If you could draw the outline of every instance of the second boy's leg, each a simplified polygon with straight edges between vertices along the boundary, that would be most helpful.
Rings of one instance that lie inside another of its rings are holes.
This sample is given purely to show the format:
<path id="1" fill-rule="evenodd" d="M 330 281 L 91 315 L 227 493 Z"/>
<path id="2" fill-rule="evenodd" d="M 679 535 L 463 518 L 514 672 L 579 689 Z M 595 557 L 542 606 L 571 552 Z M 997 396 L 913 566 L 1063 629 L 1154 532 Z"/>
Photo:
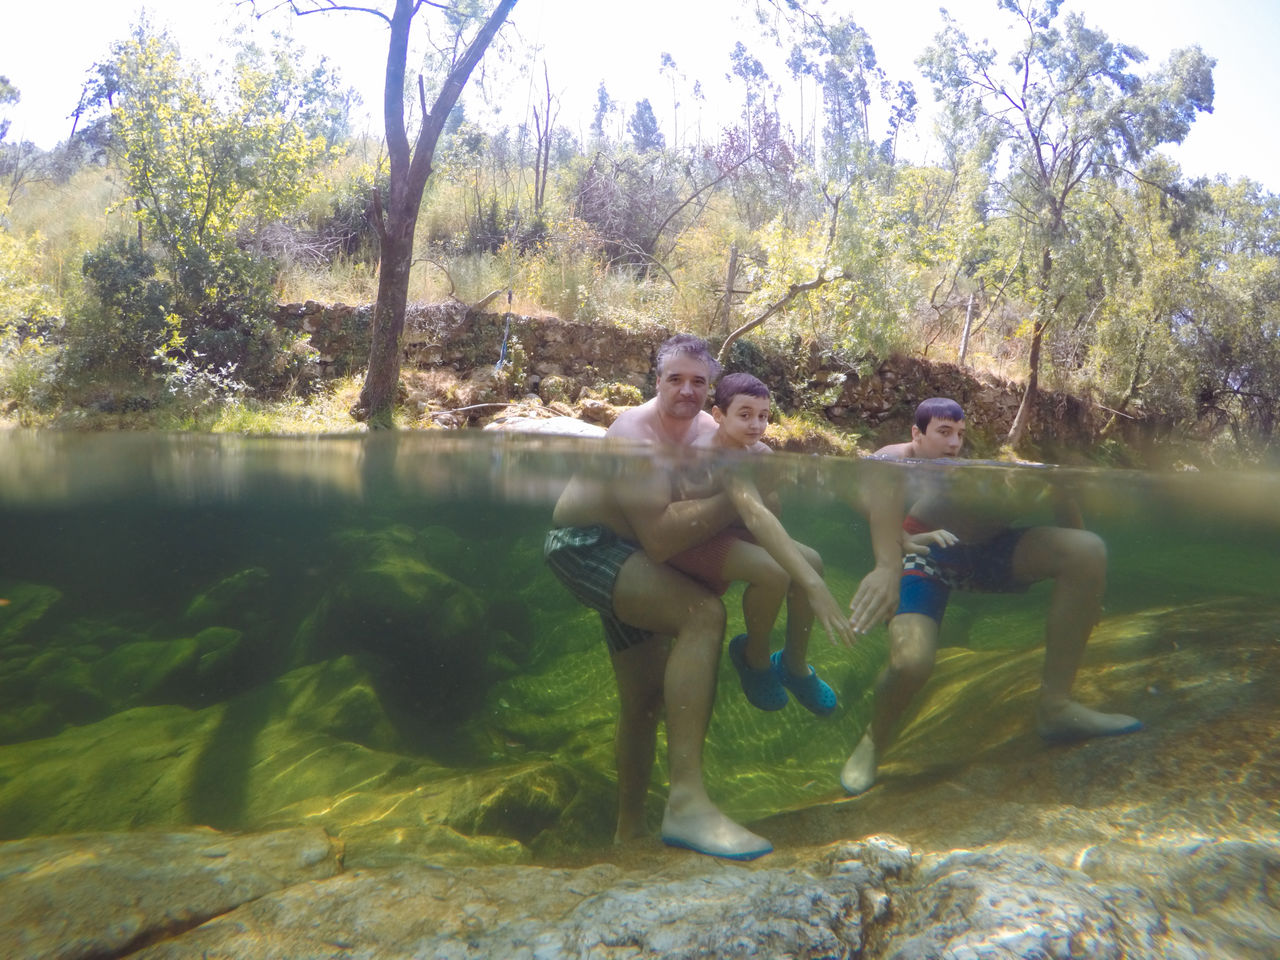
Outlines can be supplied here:
<path id="1" fill-rule="evenodd" d="M 1071 528 L 1039 527 L 1030 529 L 1022 536 L 1012 558 L 1012 574 L 1022 583 L 1051 578 L 1054 582 L 1045 629 L 1045 658 L 1036 728 L 1045 739 L 1074 739 L 1134 732 L 1142 725 L 1130 715 L 1101 713 L 1073 701 L 1069 695 L 1091 631 L 1100 617 L 1102 596 L 1105 588 L 1107 557 L 1105 543 L 1093 532 Z"/>
<path id="2" fill-rule="evenodd" d="M 841 783 L 849 794 L 863 793 L 874 783 L 878 761 L 889 744 L 898 723 L 911 701 L 927 682 L 934 665 L 940 625 L 931 616 L 915 613 L 900 613 L 889 622 L 890 652 L 889 664 L 877 683 L 871 724 L 845 764 L 841 774 Z"/>

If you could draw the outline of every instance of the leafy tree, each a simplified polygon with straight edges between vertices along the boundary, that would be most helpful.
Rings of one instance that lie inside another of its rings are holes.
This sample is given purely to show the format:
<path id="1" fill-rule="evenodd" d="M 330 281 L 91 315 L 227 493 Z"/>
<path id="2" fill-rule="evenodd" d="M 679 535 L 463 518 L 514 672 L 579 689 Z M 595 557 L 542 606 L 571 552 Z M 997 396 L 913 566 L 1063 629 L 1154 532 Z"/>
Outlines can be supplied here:
<path id="1" fill-rule="evenodd" d="M 388 194 L 384 203 L 380 191 L 373 194 L 375 229 L 379 237 L 381 256 L 378 290 L 373 319 L 369 364 L 362 392 L 351 414 L 375 428 L 390 428 L 400 369 L 401 345 L 417 221 L 426 184 L 432 172 L 436 145 L 468 80 L 518 0 L 499 0 L 467 40 L 467 33 L 484 11 L 478 0 L 451 0 L 447 3 L 425 3 L 421 0 L 386 0 L 380 5 L 353 7 L 335 0 L 287 0 L 274 6 L 286 6 L 299 16 L 336 10 L 357 10 L 382 18 L 389 30 L 383 109 L 389 163 Z M 437 50 L 438 89 L 428 107 L 425 74 L 419 74 L 417 88 L 421 116 L 418 134 L 411 145 L 405 115 L 405 83 L 410 31 L 422 7 L 439 10 L 447 39 Z"/>
<path id="2" fill-rule="evenodd" d="M 954 123 L 975 125 L 992 149 L 991 161 L 997 172 L 993 205 L 1000 213 L 1021 222 L 1031 262 L 1016 291 L 1031 308 L 1027 391 L 1007 439 L 1016 447 L 1026 435 L 1036 396 L 1043 339 L 1079 277 L 1054 268 L 1078 235 L 1077 210 L 1095 183 L 1127 178 L 1160 144 L 1181 142 L 1198 112 L 1212 109 L 1212 60 L 1195 47 L 1175 52 L 1163 69 L 1145 78 L 1131 71 L 1145 56 L 1134 47 L 1115 43 L 1072 13 L 1059 26 L 1055 22 L 1062 0 L 999 0 L 1000 7 L 1018 21 L 1024 39 L 1001 66 L 998 52 L 985 43 L 973 43 L 952 18 L 920 61 L 940 100 L 949 104 Z"/>
<path id="3" fill-rule="evenodd" d="M 241 373 L 263 384 L 276 378 L 280 358 L 273 356 L 277 336 L 267 317 L 271 299 L 269 267 L 243 249 L 242 241 L 295 206 L 310 188 L 315 163 L 326 154 L 325 131 L 333 123 L 324 99 L 307 99 L 320 90 L 334 87 L 328 72 L 300 74 L 301 53 L 291 50 L 269 53 L 243 46 L 223 86 L 182 59 L 178 47 L 165 33 L 154 33 L 144 19 L 126 39 L 112 45 L 110 57 L 96 66 L 81 105 L 123 172 L 126 192 L 139 225 L 136 249 L 109 242 L 86 262 L 86 273 L 107 301 L 111 299 L 111 270 L 100 259 L 120 258 L 116 274 L 146 279 L 147 244 L 163 251 L 156 262 L 171 288 L 169 354 L 212 370 L 240 367 Z M 151 319 L 138 314 L 139 342 L 147 342 Z"/>
<path id="4" fill-rule="evenodd" d="M 0 112 L 7 112 L 8 108 L 20 101 L 20 94 L 17 88 L 13 86 L 7 77 L 0 75 Z M 0 141 L 4 141 L 11 123 L 10 119 L 6 116 L 0 116 Z"/>
<path id="5" fill-rule="evenodd" d="M 665 149 L 665 138 L 659 128 L 657 119 L 649 100 L 646 98 L 637 102 L 628 123 L 628 127 L 635 149 L 641 153 Z"/>
<path id="6" fill-rule="evenodd" d="M 618 104 L 608 93 L 605 83 L 601 81 L 598 87 L 596 104 L 593 110 L 593 117 L 590 129 L 593 138 L 597 140 L 604 140 L 606 135 L 604 127 L 606 119 L 618 108 Z"/>

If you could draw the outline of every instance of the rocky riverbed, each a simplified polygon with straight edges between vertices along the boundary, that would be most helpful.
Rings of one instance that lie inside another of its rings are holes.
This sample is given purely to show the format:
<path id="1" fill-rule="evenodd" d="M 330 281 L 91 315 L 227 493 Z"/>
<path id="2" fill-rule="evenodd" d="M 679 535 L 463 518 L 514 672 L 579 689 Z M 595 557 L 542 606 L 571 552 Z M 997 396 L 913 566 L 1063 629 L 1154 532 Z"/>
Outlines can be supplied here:
<path id="1" fill-rule="evenodd" d="M 1109 619 L 1099 628 L 1077 688 L 1082 698 L 1140 715 L 1147 727 L 1133 736 L 1049 749 L 1030 733 L 1029 711 L 1040 665 L 1038 652 L 946 650 L 924 702 L 883 765 L 881 782 L 861 798 L 841 798 L 831 791 L 752 825 L 775 842 L 778 852 L 752 864 L 728 864 L 661 847 L 657 840 L 543 856 L 519 863 L 472 865 L 413 835 L 413 825 L 373 798 L 347 821 L 243 834 L 200 829 L 119 831 L 33 837 L 0 845 L 0 956 L 8 958 L 622 958 L 626 957 L 1073 958 L 1230 958 L 1274 960 L 1280 948 L 1280 712 L 1274 693 L 1280 666 L 1280 607 L 1254 602 L 1165 607 Z M 42 775 L 38 764 L 22 772 L 6 766 L 4 780 Z"/>

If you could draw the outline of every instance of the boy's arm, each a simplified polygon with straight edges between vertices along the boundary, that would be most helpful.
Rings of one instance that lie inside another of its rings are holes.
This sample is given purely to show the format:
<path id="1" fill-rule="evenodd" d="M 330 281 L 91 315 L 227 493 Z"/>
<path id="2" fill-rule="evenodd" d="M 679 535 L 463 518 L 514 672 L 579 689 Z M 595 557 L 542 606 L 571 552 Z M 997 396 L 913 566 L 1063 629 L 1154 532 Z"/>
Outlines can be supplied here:
<path id="1" fill-rule="evenodd" d="M 855 632 L 864 633 L 891 617 L 898 604 L 902 564 L 901 530 L 905 511 L 905 495 L 900 471 L 891 467 L 865 471 L 869 475 L 862 485 L 854 505 L 867 514 L 875 566 L 862 580 L 850 603 L 851 618 Z"/>
<path id="2" fill-rule="evenodd" d="M 1078 501 L 1070 490 L 1054 484 L 1051 491 L 1052 505 L 1056 522 L 1059 526 L 1077 529 L 1084 529 L 1084 523 L 1083 514 Z"/>
<path id="3" fill-rule="evenodd" d="M 826 631 L 832 642 L 842 640 L 847 644 L 852 644 L 856 638 L 847 617 L 832 596 L 823 579 L 804 557 L 777 517 L 765 504 L 755 484 L 747 478 L 727 475 L 724 482 L 726 490 L 740 517 L 759 543 L 786 572 L 794 583 L 802 587 L 808 596 L 816 618 Z"/>

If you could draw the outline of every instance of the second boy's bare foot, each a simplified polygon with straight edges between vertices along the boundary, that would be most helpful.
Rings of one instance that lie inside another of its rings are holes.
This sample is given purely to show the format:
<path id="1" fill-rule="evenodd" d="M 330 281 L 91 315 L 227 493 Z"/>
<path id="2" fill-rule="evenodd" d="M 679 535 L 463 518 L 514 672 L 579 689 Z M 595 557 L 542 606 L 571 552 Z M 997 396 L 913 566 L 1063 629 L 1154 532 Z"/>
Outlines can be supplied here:
<path id="1" fill-rule="evenodd" d="M 1110 736 L 1128 734 L 1141 729 L 1142 725 L 1138 719 L 1124 714 L 1108 714 L 1091 709 L 1075 701 L 1068 700 L 1051 706 L 1041 703 L 1037 711 L 1036 729 L 1041 738 L 1050 741 L 1065 742 L 1101 736 Z"/>

